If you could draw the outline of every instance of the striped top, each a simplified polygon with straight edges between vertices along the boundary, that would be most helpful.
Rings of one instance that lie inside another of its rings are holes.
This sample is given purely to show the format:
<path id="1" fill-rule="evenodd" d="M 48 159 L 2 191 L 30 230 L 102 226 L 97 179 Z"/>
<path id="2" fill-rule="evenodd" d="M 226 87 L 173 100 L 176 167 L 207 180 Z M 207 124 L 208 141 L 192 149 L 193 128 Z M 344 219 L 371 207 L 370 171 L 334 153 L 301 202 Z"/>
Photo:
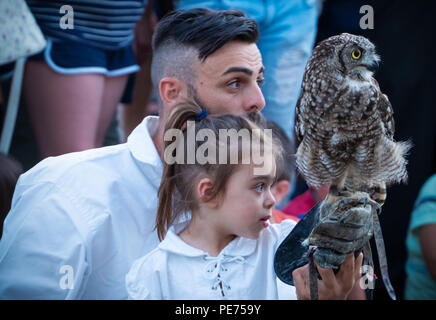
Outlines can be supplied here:
<path id="1" fill-rule="evenodd" d="M 105 49 L 112 50 L 118 49 L 129 45 L 133 39 L 133 29 L 136 23 L 140 18 L 145 8 L 147 0 L 75 0 L 61 1 L 53 0 L 49 1 L 37 0 L 27 0 L 28 5 L 45 36 L 55 41 L 68 40 L 72 40 L 77 41 Z M 61 7 L 66 5 L 71 7 L 65 7 L 61 12 Z"/>

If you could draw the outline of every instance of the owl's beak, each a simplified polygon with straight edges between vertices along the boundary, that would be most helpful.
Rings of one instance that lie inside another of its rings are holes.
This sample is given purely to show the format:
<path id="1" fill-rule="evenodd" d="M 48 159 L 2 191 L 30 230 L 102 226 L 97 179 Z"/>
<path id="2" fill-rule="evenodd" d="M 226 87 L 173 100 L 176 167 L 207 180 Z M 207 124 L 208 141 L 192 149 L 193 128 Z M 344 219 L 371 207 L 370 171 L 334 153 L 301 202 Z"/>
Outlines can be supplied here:
<path id="1" fill-rule="evenodd" d="M 377 71 L 379 66 L 379 62 L 377 60 L 373 60 L 372 63 L 367 65 L 367 67 L 370 71 L 375 72 Z"/>
<path id="2" fill-rule="evenodd" d="M 367 66 L 367 67 L 370 71 L 375 72 L 378 70 L 380 58 L 377 54 L 375 54 L 375 53 L 371 55 L 371 61 Z"/>

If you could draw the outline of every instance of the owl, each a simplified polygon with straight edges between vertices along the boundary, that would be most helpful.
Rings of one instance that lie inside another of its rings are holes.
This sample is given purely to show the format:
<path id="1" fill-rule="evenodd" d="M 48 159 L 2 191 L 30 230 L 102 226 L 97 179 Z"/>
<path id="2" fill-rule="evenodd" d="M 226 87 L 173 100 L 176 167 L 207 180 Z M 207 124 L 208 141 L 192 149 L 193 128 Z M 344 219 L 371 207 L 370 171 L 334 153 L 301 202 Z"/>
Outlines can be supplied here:
<path id="1" fill-rule="evenodd" d="M 395 142 L 393 138 L 394 132 L 393 110 L 387 96 L 382 93 L 377 82 L 373 77 L 373 73 L 378 65 L 380 59 L 375 50 L 375 46 L 367 39 L 361 36 L 343 33 L 320 42 L 314 49 L 305 69 L 300 96 L 297 103 L 295 124 L 296 136 L 300 142 L 296 155 L 296 164 L 308 185 L 315 188 L 324 185 L 330 185 L 331 193 L 342 194 L 359 191 L 367 193 L 382 206 L 386 196 L 386 185 L 397 182 L 407 181 L 406 161 L 405 156 L 410 148 L 410 142 Z"/>

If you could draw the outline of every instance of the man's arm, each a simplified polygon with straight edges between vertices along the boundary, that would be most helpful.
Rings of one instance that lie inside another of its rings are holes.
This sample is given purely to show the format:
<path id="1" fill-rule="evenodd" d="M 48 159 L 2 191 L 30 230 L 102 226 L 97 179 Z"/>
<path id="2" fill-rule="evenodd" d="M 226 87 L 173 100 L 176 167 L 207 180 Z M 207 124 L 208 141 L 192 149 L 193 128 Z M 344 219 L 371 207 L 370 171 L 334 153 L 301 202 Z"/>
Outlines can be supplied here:
<path id="1" fill-rule="evenodd" d="M 316 265 L 322 279 L 323 280 L 318 280 L 318 293 L 320 301 L 321 300 L 356 299 L 358 291 L 355 287 L 359 285 L 359 279 L 361 278 L 360 269 L 362 265 L 363 257 L 361 253 L 355 260 L 353 252 L 344 260 L 341 266 L 339 272 L 335 275 L 332 269 L 324 269 L 317 265 Z M 309 269 L 307 264 L 305 266 L 295 269 L 292 274 L 297 294 L 298 300 L 306 300 L 310 299 L 309 279 Z M 362 298 L 365 297 L 359 294 L 358 297 Z"/>
<path id="2" fill-rule="evenodd" d="M 0 242 L 0 299 L 74 299 L 79 298 L 86 284 L 86 274 L 88 267 L 83 236 L 79 233 L 76 225 L 67 212 L 74 209 L 67 199 L 63 198 L 55 186 L 51 185 L 25 188 L 16 186 L 25 190 L 17 195 L 5 222 L 3 236 Z"/>

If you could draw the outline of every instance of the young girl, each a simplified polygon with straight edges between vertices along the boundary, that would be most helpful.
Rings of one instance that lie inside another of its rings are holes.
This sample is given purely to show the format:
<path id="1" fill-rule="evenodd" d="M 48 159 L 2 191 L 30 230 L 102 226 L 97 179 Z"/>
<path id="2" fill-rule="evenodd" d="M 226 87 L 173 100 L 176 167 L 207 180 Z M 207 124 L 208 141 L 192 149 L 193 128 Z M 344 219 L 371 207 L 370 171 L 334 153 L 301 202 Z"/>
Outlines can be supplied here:
<path id="1" fill-rule="evenodd" d="M 280 224 L 271 225 L 269 221 L 275 201 L 270 189 L 275 179 L 275 161 L 279 154 L 279 144 L 263 136 L 259 118 L 230 115 L 210 115 L 193 103 L 184 103 L 175 108 L 167 123 L 166 129 L 181 129 L 184 137 L 179 140 L 183 153 L 180 161 L 170 164 L 169 157 L 172 153 L 165 152 L 164 170 L 159 193 L 159 204 L 156 223 L 159 239 L 164 239 L 155 250 L 135 261 L 126 277 L 126 286 L 130 299 L 278 299 L 277 279 L 273 267 L 274 253 L 281 242 L 289 233 L 296 223 L 291 220 L 285 220 Z M 224 144 L 210 138 L 213 134 L 218 138 L 223 129 L 249 133 L 251 144 L 240 140 Z M 208 149 L 216 163 L 200 161 L 197 156 L 208 147 L 216 146 L 216 155 Z M 257 171 L 259 162 L 253 160 L 256 152 L 264 152 L 263 171 Z M 195 151 L 195 164 L 186 163 L 190 153 Z M 195 136 L 189 140 L 189 127 L 195 124 Z M 181 221 L 184 212 L 191 212 L 191 220 Z M 229 161 L 237 153 L 238 163 Z M 168 141 L 165 150 L 174 142 Z M 181 152 L 179 148 L 171 151 Z M 195 147 L 189 147 L 193 142 Z"/>

